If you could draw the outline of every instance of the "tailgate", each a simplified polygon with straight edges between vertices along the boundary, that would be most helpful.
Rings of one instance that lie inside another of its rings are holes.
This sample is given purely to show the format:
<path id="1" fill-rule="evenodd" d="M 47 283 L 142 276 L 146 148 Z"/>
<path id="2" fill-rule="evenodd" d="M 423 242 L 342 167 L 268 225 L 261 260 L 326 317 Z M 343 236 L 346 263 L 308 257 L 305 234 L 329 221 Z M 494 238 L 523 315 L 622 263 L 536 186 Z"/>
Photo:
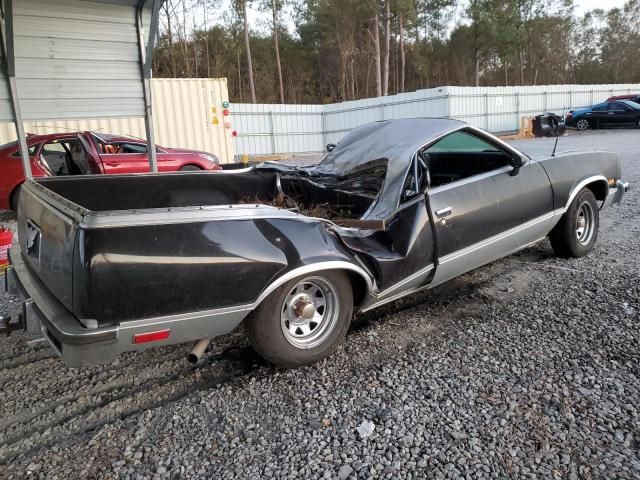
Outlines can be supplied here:
<path id="1" fill-rule="evenodd" d="M 72 277 L 74 248 L 78 222 L 82 216 L 67 205 L 64 199 L 32 180 L 28 180 L 23 185 L 19 202 L 18 217 L 19 242 L 25 264 L 32 270 L 46 287 L 67 309 L 72 310 Z"/>

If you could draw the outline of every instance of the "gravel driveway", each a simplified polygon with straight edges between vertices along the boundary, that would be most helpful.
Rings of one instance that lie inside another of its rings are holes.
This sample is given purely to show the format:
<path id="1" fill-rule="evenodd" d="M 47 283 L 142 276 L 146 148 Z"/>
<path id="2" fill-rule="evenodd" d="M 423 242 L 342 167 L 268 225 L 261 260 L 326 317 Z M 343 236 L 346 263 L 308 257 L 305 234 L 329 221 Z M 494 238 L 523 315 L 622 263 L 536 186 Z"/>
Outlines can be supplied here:
<path id="1" fill-rule="evenodd" d="M 0 478 L 219 478 L 223 479 L 264 478 L 538 478 L 543 479 L 640 478 L 640 134 L 637 130 L 576 135 L 560 139 L 559 151 L 581 147 L 599 147 L 620 153 L 625 177 L 633 185 L 623 204 L 602 213 L 599 240 L 593 253 L 582 259 L 555 259 L 548 241 L 468 274 L 433 291 L 397 302 L 363 317 L 354 326 L 344 346 L 334 356 L 312 367 L 286 371 L 269 367 L 254 354 L 240 333 L 232 334 L 212 344 L 203 365 L 193 367 L 184 361 L 186 346 L 125 354 L 113 365 L 82 369 L 66 369 L 45 344 L 27 345 L 28 337 L 19 333 L 0 340 Z M 550 152 L 553 141 L 541 139 L 513 142 L 525 152 Z M 4 294 L 0 298 L 0 314 L 16 305 Z M 357 431 L 368 423 L 375 428 L 367 437 Z"/>

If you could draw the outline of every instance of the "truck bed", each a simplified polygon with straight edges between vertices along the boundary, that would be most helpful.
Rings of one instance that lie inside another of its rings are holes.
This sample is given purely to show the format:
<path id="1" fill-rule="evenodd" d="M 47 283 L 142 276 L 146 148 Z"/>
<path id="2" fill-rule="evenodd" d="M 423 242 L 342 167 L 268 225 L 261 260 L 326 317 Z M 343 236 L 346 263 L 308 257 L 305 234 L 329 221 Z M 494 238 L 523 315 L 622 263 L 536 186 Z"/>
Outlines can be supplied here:
<path id="1" fill-rule="evenodd" d="M 326 241 L 313 233 L 324 211 L 316 207 L 312 216 L 301 215 L 301 209 L 274 206 L 279 188 L 309 203 L 324 201 L 348 205 L 344 210 L 358 218 L 371 202 L 369 198 L 335 190 L 324 190 L 311 182 L 298 178 L 282 178 L 273 170 L 254 170 L 229 174 L 201 172 L 167 174 L 42 178 L 24 183 L 19 208 L 19 227 L 22 256 L 27 268 L 32 269 L 46 288 L 85 326 L 107 326 L 152 317 L 202 311 L 214 308 L 231 308 L 252 303 L 272 278 L 297 260 L 286 252 L 286 246 L 274 245 L 271 239 L 280 231 L 282 238 L 311 238 L 323 243 L 310 252 L 326 249 Z M 245 282 L 249 271 L 254 282 Z"/>
<path id="2" fill-rule="evenodd" d="M 101 212 L 119 210 L 138 210 L 145 209 L 234 204 L 246 191 L 261 195 L 274 194 L 276 175 L 271 171 L 256 172 L 252 176 L 234 175 L 231 183 L 228 174 L 213 172 L 192 172 L 166 173 L 154 175 L 124 175 L 112 176 L 102 175 L 79 177 L 63 177 L 38 179 L 38 183 L 64 199 L 75 204 L 85 210 L 95 212 Z"/>

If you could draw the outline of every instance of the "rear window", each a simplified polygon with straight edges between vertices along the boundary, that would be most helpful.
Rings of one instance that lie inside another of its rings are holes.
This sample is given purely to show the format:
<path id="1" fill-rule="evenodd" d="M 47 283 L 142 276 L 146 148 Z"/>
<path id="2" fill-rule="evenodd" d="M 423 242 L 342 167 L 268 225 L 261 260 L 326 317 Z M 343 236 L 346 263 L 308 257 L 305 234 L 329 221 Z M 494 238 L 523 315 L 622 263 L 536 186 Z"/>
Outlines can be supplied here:
<path id="1" fill-rule="evenodd" d="M 30 157 L 35 155 L 38 145 L 39 144 L 35 144 L 28 147 L 29 157 L 30 155 Z M 21 155 L 20 149 L 19 149 L 14 153 L 11 155 L 15 157 L 20 157 Z M 14 144 L 18 142 L 13 142 Z"/>

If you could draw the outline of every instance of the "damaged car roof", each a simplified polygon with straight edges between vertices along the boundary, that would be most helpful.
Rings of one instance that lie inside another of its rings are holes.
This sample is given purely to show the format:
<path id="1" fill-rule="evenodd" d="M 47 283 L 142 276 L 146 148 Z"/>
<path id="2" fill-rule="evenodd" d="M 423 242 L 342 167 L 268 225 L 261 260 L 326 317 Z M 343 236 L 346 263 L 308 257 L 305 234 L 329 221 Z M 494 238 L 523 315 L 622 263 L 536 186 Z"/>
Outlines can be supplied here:
<path id="1" fill-rule="evenodd" d="M 409 118 L 380 121 L 364 125 L 349 132 L 319 164 L 309 168 L 317 173 L 342 176 L 349 176 L 364 168 L 383 163 L 386 165 L 385 179 L 376 201 L 367 214 L 365 219 L 385 219 L 396 210 L 402 190 L 406 173 L 412 161 L 413 154 L 424 145 L 442 136 L 469 126 L 464 122 L 450 119 L 430 118 Z"/>
<path id="2" fill-rule="evenodd" d="M 256 169 L 275 170 L 281 173 L 306 176 L 318 186 L 331 190 L 340 190 L 372 196 L 372 204 L 361 220 L 387 220 L 398 207 L 407 171 L 412 162 L 413 154 L 422 147 L 448 134 L 469 127 L 467 123 L 457 120 L 437 118 L 406 118 L 379 121 L 366 124 L 352 130 L 316 165 L 301 167 L 270 162 L 266 162 L 251 168 Z"/>

